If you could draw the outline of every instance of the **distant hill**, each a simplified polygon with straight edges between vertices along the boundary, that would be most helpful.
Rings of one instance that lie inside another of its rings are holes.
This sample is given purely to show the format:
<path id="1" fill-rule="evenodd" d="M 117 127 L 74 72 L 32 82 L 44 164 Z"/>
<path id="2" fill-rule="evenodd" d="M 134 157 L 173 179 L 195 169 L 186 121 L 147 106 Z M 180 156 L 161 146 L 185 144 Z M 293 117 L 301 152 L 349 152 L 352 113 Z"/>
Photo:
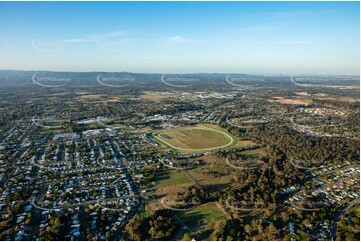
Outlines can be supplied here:
<path id="1" fill-rule="evenodd" d="M 67 82 L 67 85 L 73 86 L 94 85 L 99 85 L 97 78 L 101 74 L 100 78 L 104 78 L 105 82 L 110 79 L 110 83 L 118 78 L 135 82 L 159 82 L 163 74 L 134 73 L 126 72 L 64 72 L 42 71 L 27 71 L 5 70 L 0 70 L 0 86 L 24 86 L 35 85 L 33 78 L 37 81 L 41 82 L 42 80 L 47 84 L 51 83 L 52 84 L 62 83 L 62 81 Z M 209 73 L 197 73 L 195 74 L 177 74 L 176 77 L 187 77 L 198 78 L 199 81 L 223 81 L 227 74 L 217 73 L 207 74 Z M 245 74 L 237 74 L 240 75 L 248 76 Z M 171 76 L 167 73 L 167 77 Z"/>

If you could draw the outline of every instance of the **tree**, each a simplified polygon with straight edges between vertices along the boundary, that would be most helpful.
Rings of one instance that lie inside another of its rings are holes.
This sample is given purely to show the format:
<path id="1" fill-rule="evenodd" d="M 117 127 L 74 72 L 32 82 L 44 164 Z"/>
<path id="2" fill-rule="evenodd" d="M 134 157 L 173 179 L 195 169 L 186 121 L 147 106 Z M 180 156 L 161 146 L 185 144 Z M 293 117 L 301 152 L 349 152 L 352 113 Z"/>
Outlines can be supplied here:
<path id="1" fill-rule="evenodd" d="M 26 225 L 29 225 L 31 223 L 31 219 L 27 219 L 25 222 Z"/>
<path id="2" fill-rule="evenodd" d="M 183 240 L 188 241 L 192 240 L 192 235 L 191 237 L 190 233 L 186 232 L 183 236 Z"/>
<path id="3" fill-rule="evenodd" d="M 248 233 L 246 234 L 250 236 L 253 230 L 252 228 L 248 223 L 244 228 L 246 233 Z"/>
<path id="4" fill-rule="evenodd" d="M 277 239 L 278 231 L 276 227 L 275 228 L 274 224 L 270 224 L 267 229 L 268 239 L 271 240 L 275 240 Z"/>

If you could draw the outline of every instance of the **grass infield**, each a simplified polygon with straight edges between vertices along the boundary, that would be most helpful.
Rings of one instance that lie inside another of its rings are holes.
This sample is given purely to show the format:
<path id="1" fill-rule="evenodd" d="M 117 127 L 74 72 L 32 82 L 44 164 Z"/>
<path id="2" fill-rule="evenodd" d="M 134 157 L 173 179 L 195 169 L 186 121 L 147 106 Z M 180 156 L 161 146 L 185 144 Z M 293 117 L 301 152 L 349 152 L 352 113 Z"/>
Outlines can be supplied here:
<path id="1" fill-rule="evenodd" d="M 230 134 L 225 130 L 217 126 L 213 125 L 196 125 L 198 126 L 185 127 L 168 129 L 159 131 L 153 132 L 153 139 L 157 142 L 166 147 L 174 150 L 180 152 L 204 152 L 224 148 L 229 148 L 234 146 L 238 141 L 238 139 Z"/>

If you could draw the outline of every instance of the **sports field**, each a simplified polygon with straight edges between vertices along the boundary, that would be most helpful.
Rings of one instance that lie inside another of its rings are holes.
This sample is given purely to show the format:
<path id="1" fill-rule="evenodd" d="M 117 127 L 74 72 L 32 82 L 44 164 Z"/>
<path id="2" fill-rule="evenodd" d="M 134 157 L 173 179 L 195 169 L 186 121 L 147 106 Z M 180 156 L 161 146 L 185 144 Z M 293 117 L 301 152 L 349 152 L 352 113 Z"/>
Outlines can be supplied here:
<path id="1" fill-rule="evenodd" d="M 154 133 L 154 140 L 161 144 L 178 151 L 185 152 L 191 152 L 204 151 L 230 147 L 234 145 L 238 142 L 238 139 L 229 134 L 228 132 L 216 126 L 207 125 L 200 125 L 196 126 L 170 129 L 159 131 Z"/>
<path id="2" fill-rule="evenodd" d="M 178 212 L 179 216 L 178 216 L 186 226 L 192 229 L 196 229 L 200 232 L 199 237 L 200 235 L 200 240 L 212 240 L 211 236 L 211 232 L 215 229 L 216 224 L 227 219 L 226 215 L 217 207 L 215 202 L 210 202 L 199 206 L 191 210 L 183 212 Z"/>

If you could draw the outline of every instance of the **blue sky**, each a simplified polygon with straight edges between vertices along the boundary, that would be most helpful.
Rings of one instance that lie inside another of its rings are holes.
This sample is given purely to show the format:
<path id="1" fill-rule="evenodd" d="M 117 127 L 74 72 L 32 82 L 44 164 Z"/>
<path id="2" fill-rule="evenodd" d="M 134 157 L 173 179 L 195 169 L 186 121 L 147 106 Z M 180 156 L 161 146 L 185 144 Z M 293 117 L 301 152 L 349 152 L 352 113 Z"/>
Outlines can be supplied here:
<path id="1" fill-rule="evenodd" d="M 0 69 L 84 71 L 118 71 L 176 73 L 211 72 L 253 73 L 266 74 L 272 73 L 297 74 L 303 73 L 318 74 L 359 74 L 360 58 L 360 9 L 359 2 L 130 2 L 0 2 Z"/>

